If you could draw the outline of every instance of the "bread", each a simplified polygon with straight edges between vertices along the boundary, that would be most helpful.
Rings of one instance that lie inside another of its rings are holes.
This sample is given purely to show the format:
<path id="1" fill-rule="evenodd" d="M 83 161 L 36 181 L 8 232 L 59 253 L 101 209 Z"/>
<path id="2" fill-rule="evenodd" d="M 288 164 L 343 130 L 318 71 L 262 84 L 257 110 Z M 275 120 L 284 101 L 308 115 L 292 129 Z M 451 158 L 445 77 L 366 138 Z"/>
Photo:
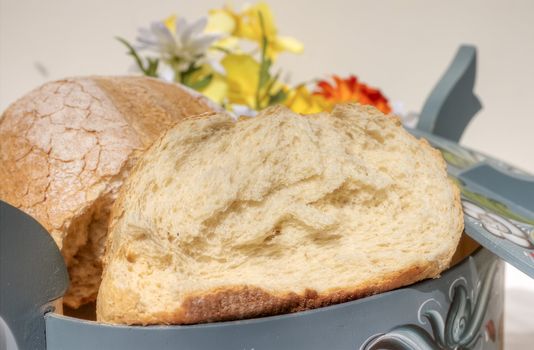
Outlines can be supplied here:
<path id="1" fill-rule="evenodd" d="M 96 298 L 101 275 L 101 257 L 106 234 L 110 208 L 123 181 L 140 153 L 164 130 L 182 118 L 218 109 L 207 100 L 177 85 L 142 77 L 87 77 L 68 79 L 47 83 L 31 92 L 10 106 L 3 114 L 0 121 L 0 198 L 33 216 L 49 231 L 62 252 L 68 267 L 71 283 L 64 300 L 68 306 L 77 307 Z"/>
<path id="2" fill-rule="evenodd" d="M 113 209 L 110 233 L 106 245 L 105 266 L 97 303 L 97 318 L 100 322 L 119 324 L 187 324 L 248 318 L 310 309 L 350 300 L 410 284 L 422 279 L 437 277 L 449 264 L 463 229 L 463 220 L 458 188 L 447 178 L 446 165 L 441 155 L 424 140 L 418 140 L 406 132 L 397 118 L 387 116 L 370 106 L 345 105 L 334 108 L 333 114 L 297 115 L 282 107 L 267 109 L 254 118 L 234 122 L 228 115 L 220 114 L 181 121 L 146 151 L 121 190 Z"/>

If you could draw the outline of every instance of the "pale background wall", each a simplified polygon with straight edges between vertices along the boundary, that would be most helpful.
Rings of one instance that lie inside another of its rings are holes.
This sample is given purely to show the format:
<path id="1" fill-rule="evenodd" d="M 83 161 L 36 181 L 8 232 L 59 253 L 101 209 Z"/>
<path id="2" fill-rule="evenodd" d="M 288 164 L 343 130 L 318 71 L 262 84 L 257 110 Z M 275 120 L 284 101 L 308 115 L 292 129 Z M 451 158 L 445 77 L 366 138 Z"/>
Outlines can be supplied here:
<path id="1" fill-rule="evenodd" d="M 419 111 L 425 98 L 448 64 L 460 43 L 473 43 L 479 47 L 479 66 L 476 90 L 483 102 L 484 109 L 469 127 L 461 141 L 466 145 L 505 160 L 534 174 L 534 1 L 495 1 L 375 0 L 343 1 L 269 0 L 282 33 L 295 36 L 304 42 L 306 50 L 302 56 L 284 56 L 280 63 L 296 82 L 333 73 L 344 74 L 355 73 L 365 81 L 379 87 L 394 101 L 402 101 L 407 111 Z M 160 19 L 172 13 L 177 13 L 193 19 L 206 13 L 209 8 L 221 6 L 225 1 L 131 0 L 110 1 L 106 0 L 77 1 L 59 0 L 0 0 L 0 110 L 30 89 L 47 80 L 82 74 L 124 74 L 132 63 L 112 36 L 118 35 L 133 39 L 138 26 L 145 26 L 152 20 Z M 528 330 L 529 336 L 534 337 L 534 316 L 525 316 L 524 309 L 518 305 L 515 317 L 508 322 Z M 534 290 L 534 283 L 522 274 L 512 270 L 509 274 L 508 283 L 511 287 Z M 240 6 L 243 1 L 234 1 L 233 5 Z M 512 336 L 509 341 L 520 339 Z M 531 302 L 526 308 L 533 309 Z"/>

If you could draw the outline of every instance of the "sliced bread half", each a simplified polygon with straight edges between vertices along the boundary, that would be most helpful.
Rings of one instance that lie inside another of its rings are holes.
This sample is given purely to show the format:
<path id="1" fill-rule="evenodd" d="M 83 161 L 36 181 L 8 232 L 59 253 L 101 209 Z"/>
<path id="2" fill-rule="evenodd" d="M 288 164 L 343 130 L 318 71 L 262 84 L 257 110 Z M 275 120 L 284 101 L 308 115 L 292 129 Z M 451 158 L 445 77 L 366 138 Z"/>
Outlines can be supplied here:
<path id="1" fill-rule="evenodd" d="M 438 151 L 407 133 L 396 118 L 384 115 L 372 107 L 343 104 L 330 113 L 302 116 L 281 107 L 267 109 L 256 117 L 235 122 L 228 115 L 220 114 L 183 121 L 170 130 L 145 153 L 122 188 L 114 207 L 105 260 L 105 269 L 97 303 L 97 317 L 100 322 L 128 324 L 187 324 L 248 318 L 304 310 L 346 301 L 410 284 L 422 279 L 437 277 L 449 264 L 463 229 L 463 220 L 458 188 L 447 178 L 445 162 Z"/>

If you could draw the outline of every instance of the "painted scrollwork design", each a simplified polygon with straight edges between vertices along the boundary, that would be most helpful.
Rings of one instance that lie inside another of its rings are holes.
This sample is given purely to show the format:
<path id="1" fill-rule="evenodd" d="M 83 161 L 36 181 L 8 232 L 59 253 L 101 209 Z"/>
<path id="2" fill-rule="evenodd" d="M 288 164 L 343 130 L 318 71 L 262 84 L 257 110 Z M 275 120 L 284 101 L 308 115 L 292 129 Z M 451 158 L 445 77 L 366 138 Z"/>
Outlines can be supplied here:
<path id="1" fill-rule="evenodd" d="M 477 343 L 482 340 L 482 326 L 490 298 L 493 282 L 499 266 L 497 261 L 493 261 L 489 267 L 475 296 L 470 295 L 464 279 L 460 278 L 451 285 L 450 294 L 451 304 L 444 320 L 440 312 L 434 309 L 425 310 L 420 308 L 421 317 L 429 322 L 432 330 L 432 335 L 419 325 L 409 324 L 396 327 L 384 334 L 379 334 L 371 337 L 361 346 L 360 350 L 463 350 L 474 349 Z"/>

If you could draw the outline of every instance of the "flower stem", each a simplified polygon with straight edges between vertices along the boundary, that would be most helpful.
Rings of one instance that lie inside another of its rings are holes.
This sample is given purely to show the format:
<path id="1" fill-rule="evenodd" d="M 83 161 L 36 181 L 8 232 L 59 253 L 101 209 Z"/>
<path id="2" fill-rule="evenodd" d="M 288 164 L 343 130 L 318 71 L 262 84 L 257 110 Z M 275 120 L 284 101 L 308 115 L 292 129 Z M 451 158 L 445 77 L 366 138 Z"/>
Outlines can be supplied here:
<path id="1" fill-rule="evenodd" d="M 155 72 L 151 72 L 150 65 L 150 63 L 148 68 L 145 68 L 144 64 L 141 58 L 138 54 L 134 47 L 126 40 L 120 37 L 116 37 L 116 39 L 127 47 L 129 51 L 128 54 L 129 55 L 133 57 L 138 67 L 143 73 L 144 74 L 148 76 L 156 76 Z M 157 62 L 155 61 L 154 61 L 156 65 L 157 68 Z"/>
<path id="2" fill-rule="evenodd" d="M 261 89 L 264 83 L 264 79 L 267 62 L 266 59 L 266 53 L 268 41 L 266 34 L 263 16 L 260 10 L 258 13 L 260 23 L 262 39 L 261 55 L 260 60 L 260 68 L 258 74 L 259 74 L 258 81 L 255 98 L 256 110 L 261 110 Z"/>

